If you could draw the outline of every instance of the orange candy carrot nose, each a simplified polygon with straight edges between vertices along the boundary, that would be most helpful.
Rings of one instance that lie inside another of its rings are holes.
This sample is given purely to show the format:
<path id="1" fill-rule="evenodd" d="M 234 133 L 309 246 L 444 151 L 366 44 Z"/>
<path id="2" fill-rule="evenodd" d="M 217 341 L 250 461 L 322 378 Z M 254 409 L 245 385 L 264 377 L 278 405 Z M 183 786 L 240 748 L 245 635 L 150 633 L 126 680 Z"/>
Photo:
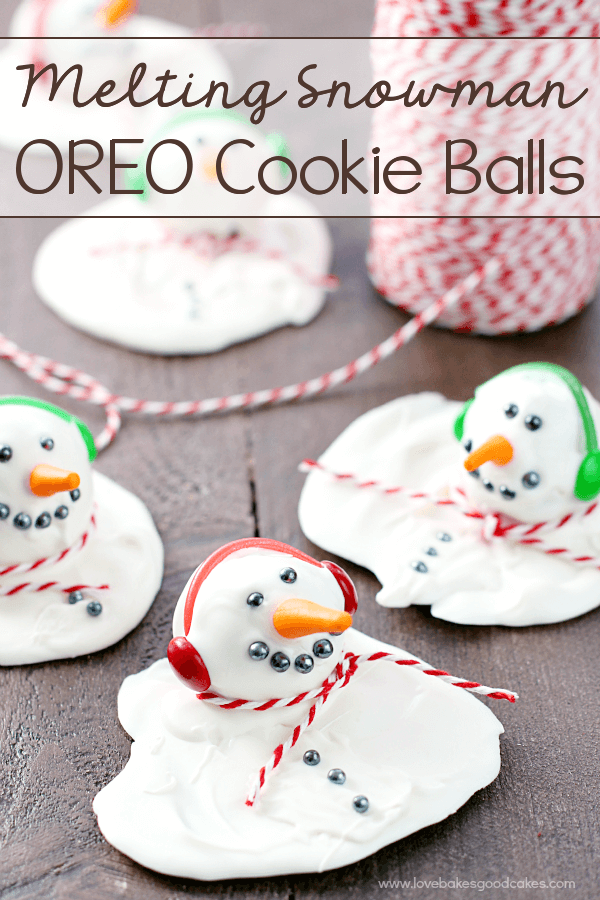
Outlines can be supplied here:
<path id="1" fill-rule="evenodd" d="M 202 170 L 205 176 L 208 180 L 213 181 L 217 179 L 216 155 L 205 159 L 202 165 Z"/>
<path id="2" fill-rule="evenodd" d="M 137 5 L 137 0 L 110 0 L 99 12 L 100 21 L 103 26 L 111 28 L 121 24 L 134 13 Z"/>
<path id="3" fill-rule="evenodd" d="M 273 625 L 281 636 L 292 639 L 320 632 L 334 633 L 344 631 L 352 625 L 352 618 L 349 613 L 325 607 L 307 600 L 296 598 L 291 598 L 280 603 L 273 614 Z"/>
<path id="4" fill-rule="evenodd" d="M 500 435 L 494 435 L 475 450 L 469 454 L 464 462 L 464 466 L 467 471 L 472 472 L 485 462 L 490 461 L 499 466 L 503 466 L 510 462 L 513 456 L 513 448 L 511 444 L 507 439 Z"/>
<path id="5" fill-rule="evenodd" d="M 76 489 L 80 484 L 80 476 L 76 473 L 65 470 L 48 465 L 38 465 L 32 471 L 30 477 L 30 488 L 33 494 L 39 497 L 48 497 L 62 491 L 70 491 Z"/>

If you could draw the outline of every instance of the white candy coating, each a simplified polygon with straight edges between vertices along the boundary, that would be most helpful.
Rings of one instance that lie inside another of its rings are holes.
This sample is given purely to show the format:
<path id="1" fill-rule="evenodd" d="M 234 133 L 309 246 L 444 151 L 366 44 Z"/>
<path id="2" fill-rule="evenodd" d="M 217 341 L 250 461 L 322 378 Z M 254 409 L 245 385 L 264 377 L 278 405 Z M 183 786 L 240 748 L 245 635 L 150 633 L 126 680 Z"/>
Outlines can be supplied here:
<path id="1" fill-rule="evenodd" d="M 270 777 L 257 803 L 250 809 L 244 801 L 251 782 L 274 749 L 307 714 L 309 703 L 264 712 L 222 709 L 203 702 L 177 680 L 165 659 L 126 679 L 119 694 L 119 717 L 134 741 L 127 766 L 93 801 L 100 828 L 108 841 L 135 860 L 161 873 L 206 880 L 329 870 L 356 861 L 422 827 L 445 818 L 496 777 L 500 763 L 498 736 L 504 730 L 494 715 L 473 697 L 424 674 L 382 662 L 366 663 L 348 685 L 333 694 L 299 741 Z M 340 610 L 344 597 L 330 572 L 286 555 L 263 552 L 237 553 L 215 568 L 200 589 L 188 638 L 200 649 L 216 688 L 227 687 L 243 697 L 289 696 L 319 683 L 337 660 L 342 644 L 357 655 L 395 649 L 351 629 L 334 641 L 337 650 L 329 660 L 315 661 L 318 674 L 274 673 L 267 660 L 253 661 L 246 656 L 246 644 L 255 637 L 292 657 L 324 634 L 286 640 L 273 630 L 272 607 L 293 595 Z M 278 571 L 287 564 L 299 573 L 292 585 L 282 584 Z M 262 606 L 248 608 L 245 597 L 256 589 L 265 595 Z M 341 768 L 347 777 L 344 784 L 333 784 L 326 776 L 332 768 Z M 369 811 L 359 815 L 353 807 L 354 797 L 367 796 Z M 320 763 L 308 766 L 302 759 L 308 749 L 319 752 Z M 174 618 L 174 634 L 183 633 L 181 599 Z"/>
<path id="2" fill-rule="evenodd" d="M 10 446 L 13 457 L 0 465 L 0 502 L 9 507 L 11 515 L 0 521 L 0 567 L 52 557 L 76 543 L 85 531 L 90 533 L 85 548 L 68 556 L 61 562 L 26 573 L 7 575 L 0 579 L 1 588 L 11 588 L 27 582 L 42 584 L 55 581 L 64 585 L 83 584 L 98 586 L 109 583 L 110 590 L 85 592 L 83 601 L 70 605 L 64 593 L 54 590 L 0 597 L 0 665 L 16 665 L 87 654 L 113 644 L 135 627 L 148 610 L 161 584 L 163 546 L 147 509 L 139 499 L 104 476 L 92 472 L 86 447 L 77 426 L 43 409 L 24 406 L 0 405 L 0 446 Z M 28 487 L 31 470 L 42 463 L 77 473 L 81 479 L 79 499 L 74 501 L 66 490 L 47 497 L 36 497 Z M 33 524 L 24 531 L 13 526 L 14 515 L 21 512 L 30 516 Z M 50 526 L 36 529 L 35 521 L 43 511 L 52 514 Z M 94 617 L 87 612 L 87 604 L 94 599 L 102 603 L 101 615 Z M 40 440 L 51 437 L 55 447 L 49 451 L 41 447 Z M 62 505 L 68 508 L 67 518 L 57 518 L 54 511 Z M 93 511 L 96 519 L 96 528 L 89 523 Z"/>
<path id="3" fill-rule="evenodd" d="M 545 555 L 540 551 L 498 538 L 487 544 L 481 537 L 482 521 L 465 518 L 456 508 L 413 503 L 399 494 L 391 496 L 335 481 L 317 470 L 309 475 L 300 499 L 299 516 L 304 533 L 317 544 L 372 570 L 383 586 L 376 599 L 384 606 L 430 605 L 434 616 L 458 623 L 526 626 L 566 620 L 595 608 L 600 602 L 600 573 L 596 568 Z M 400 398 L 361 416 L 335 440 L 319 460 L 333 471 L 358 473 L 358 477 L 446 496 L 449 488 L 460 484 L 469 498 L 482 512 L 500 512 L 531 524 L 580 511 L 588 506 L 573 495 L 576 476 L 585 452 L 582 424 L 575 401 L 565 383 L 551 374 L 531 370 L 503 375 L 478 389 L 477 398 L 466 415 L 463 441 L 472 440 L 474 449 L 493 435 L 501 434 L 513 445 L 513 459 L 503 467 L 487 461 L 480 468 L 479 480 L 466 472 L 463 465 L 467 453 L 453 434 L 453 422 L 464 406 L 429 392 Z M 546 542 L 581 555 L 600 556 L 600 511 L 543 535 Z M 527 414 L 540 416 L 543 427 L 530 432 L 523 423 Z M 527 489 L 521 480 L 530 470 L 540 475 L 539 486 Z M 600 423 L 600 410 L 596 401 L 585 392 L 597 429 Z M 503 410 L 511 402 L 518 406 L 519 414 L 509 420 Z M 502 483 L 515 492 L 514 499 L 503 499 L 498 490 Z M 435 537 L 441 529 L 452 536 L 451 542 L 441 542 Z M 412 562 L 425 562 L 427 573 L 414 570 Z M 484 478 L 494 485 L 494 491 L 485 490 Z M 432 546 L 437 555 L 425 553 Z"/>
<path id="4" fill-rule="evenodd" d="M 268 258 L 260 252 L 231 251 L 212 259 L 199 257 L 193 250 L 165 240 L 165 225 L 150 215 L 150 206 L 130 197 L 113 198 L 93 208 L 93 214 L 107 218 L 74 219 L 60 226 L 44 241 L 36 258 L 33 277 L 38 294 L 58 315 L 77 327 L 96 336 L 146 352 L 164 354 L 213 352 L 288 324 L 299 326 L 308 323 L 320 310 L 325 300 L 325 288 L 310 281 L 328 274 L 332 244 L 323 220 L 313 217 L 315 209 L 301 197 L 286 195 L 269 199 L 264 215 L 293 217 L 253 220 L 260 245 L 275 250 L 279 258 Z M 135 221 L 111 216 L 143 216 Z"/>

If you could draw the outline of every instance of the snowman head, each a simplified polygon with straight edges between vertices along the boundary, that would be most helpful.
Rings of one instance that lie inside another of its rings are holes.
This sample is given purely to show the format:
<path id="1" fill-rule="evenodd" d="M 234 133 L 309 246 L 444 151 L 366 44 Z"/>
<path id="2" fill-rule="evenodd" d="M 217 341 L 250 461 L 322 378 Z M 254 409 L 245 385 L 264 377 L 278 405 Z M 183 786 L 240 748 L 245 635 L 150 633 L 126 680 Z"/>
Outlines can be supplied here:
<path id="1" fill-rule="evenodd" d="M 45 0 L 45 21 L 43 29 L 44 36 L 95 37 L 118 32 L 120 28 L 136 10 L 138 0 Z"/>
<path id="2" fill-rule="evenodd" d="M 320 686 L 338 664 L 344 641 L 343 634 L 351 625 L 357 602 L 354 586 L 344 571 L 332 562 L 319 562 L 290 546 L 273 540 L 252 538 L 232 542 L 214 553 L 195 571 L 179 599 L 174 616 L 174 638 L 169 645 L 168 656 L 175 673 L 187 686 L 196 691 L 211 689 L 227 697 L 256 700 L 293 696 Z"/>
<path id="3" fill-rule="evenodd" d="M 600 493 L 600 460 L 594 419 L 590 406 L 595 403 L 572 373 L 557 365 L 539 362 L 520 365 L 509 369 L 477 388 L 474 398 L 467 403 L 455 424 L 455 434 L 466 451 L 464 483 L 468 496 L 484 511 L 502 512 L 524 522 L 544 521 L 565 514 L 577 507 L 577 501 L 590 501 Z"/>
<path id="4" fill-rule="evenodd" d="M 0 565 L 32 562 L 58 553 L 75 543 L 89 525 L 93 507 L 91 463 L 96 454 L 93 438 L 87 426 L 63 410 L 39 400 L 21 397 L 3 397 L 0 403 Z"/>
<path id="5" fill-rule="evenodd" d="M 148 204 L 149 212 L 165 221 L 170 228 L 188 234 L 203 231 L 247 231 L 246 217 L 259 217 L 264 214 L 270 195 L 257 186 L 246 193 L 231 193 L 220 184 L 217 175 L 216 161 L 220 150 L 231 141 L 242 140 L 255 145 L 236 144 L 227 150 L 222 162 L 223 177 L 232 188 L 243 190 L 256 183 L 256 173 L 261 164 L 271 156 L 287 156 L 284 140 L 276 133 L 264 135 L 259 128 L 230 110 L 208 110 L 186 112 L 169 123 L 149 144 L 154 147 L 162 141 L 179 141 L 189 150 L 193 163 L 193 171 L 188 184 L 178 193 L 162 193 L 147 182 L 147 153 L 140 161 L 136 170 L 127 177 L 131 188 L 145 191 L 137 197 Z M 184 182 L 188 163 L 182 149 L 173 143 L 165 143 L 152 154 L 151 171 L 154 183 L 164 189 L 173 190 Z M 270 186 L 277 190 L 284 186 L 281 164 L 271 163 L 265 175 Z M 168 218 L 172 216 L 191 218 Z"/>

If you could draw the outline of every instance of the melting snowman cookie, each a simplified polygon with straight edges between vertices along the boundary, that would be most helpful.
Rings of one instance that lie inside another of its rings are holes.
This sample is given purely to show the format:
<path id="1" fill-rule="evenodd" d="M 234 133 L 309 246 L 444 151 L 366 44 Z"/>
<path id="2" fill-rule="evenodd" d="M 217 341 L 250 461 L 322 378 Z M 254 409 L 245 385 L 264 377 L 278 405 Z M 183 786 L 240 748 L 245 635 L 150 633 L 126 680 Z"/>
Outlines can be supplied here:
<path id="1" fill-rule="evenodd" d="M 85 104 L 107 80 L 116 83 L 112 93 L 103 97 L 106 104 L 126 95 L 134 67 L 143 60 L 147 67 L 143 80 L 136 79 L 135 99 L 140 102 L 154 96 L 157 90 L 156 79 L 168 70 L 178 78 L 166 100 L 178 97 L 189 77 L 199 98 L 210 86 L 211 80 L 231 82 L 228 66 L 207 40 L 181 40 L 191 34 L 190 29 L 156 18 L 137 14 L 137 0 L 25 0 L 19 4 L 10 25 L 11 42 L 0 52 L 0 78 L 4 87 L 0 98 L 0 144 L 18 151 L 27 143 L 43 137 L 64 151 L 69 151 L 69 141 L 84 138 L 99 141 L 108 157 L 110 140 L 114 138 L 145 138 L 169 116 L 154 102 L 134 110 L 128 99 L 112 106 L 100 106 L 94 101 L 80 107 L 73 104 L 74 88 L 80 103 Z M 52 75 L 41 76 L 33 86 L 27 104 L 23 107 L 31 71 L 16 66 L 34 65 L 36 74 L 51 62 L 57 66 L 57 82 L 72 65 L 82 65 L 78 88 L 75 72 L 68 76 L 49 103 Z M 116 144 L 116 154 L 127 161 L 131 160 L 131 144 Z M 47 144 L 35 143 L 27 152 L 27 159 L 32 153 L 50 153 Z M 96 159 L 96 151 L 88 147 L 88 158 Z M 82 151 L 80 146 L 76 152 L 78 162 Z M 172 43 L 163 38 L 177 38 Z"/>
<path id="2" fill-rule="evenodd" d="M 168 657 L 124 681 L 119 696 L 119 717 L 134 740 L 130 762 L 93 801 L 100 828 L 109 843 L 142 864 L 163 873 L 205 880 L 327 870 L 355 861 L 416 830 L 450 815 L 479 789 L 491 782 L 499 772 L 499 720 L 461 688 L 514 701 L 513 694 L 462 681 L 358 632 L 351 627 L 357 597 L 351 580 L 336 564 L 318 561 L 278 541 L 256 538 L 232 542 L 215 553 L 192 575 L 177 605 Z"/>
<path id="3" fill-rule="evenodd" d="M 508 370 L 477 388 L 474 399 L 463 405 L 429 393 L 405 397 L 369 412 L 353 423 L 312 467 L 300 500 L 299 515 L 303 530 L 313 542 L 371 569 L 383 585 L 376 599 L 384 606 L 430 605 L 434 616 L 460 623 L 526 626 L 566 620 L 600 605 L 600 509 L 595 502 L 600 489 L 600 459 L 596 429 L 600 419 L 599 405 L 568 370 L 549 363 L 528 363 Z"/>
<path id="4" fill-rule="evenodd" d="M 162 581 L 163 546 L 147 510 L 140 500 L 104 476 L 90 469 L 96 452 L 92 435 L 84 424 L 61 409 L 35 399 L 19 397 L 0 397 L 0 665 L 16 665 L 87 654 L 113 644 L 137 625 L 153 601 Z"/>
<path id="5" fill-rule="evenodd" d="M 327 275 L 332 250 L 326 228 L 309 203 L 293 194 L 274 196 L 258 188 L 247 192 L 263 162 L 286 151 L 279 135 L 266 135 L 234 112 L 207 111 L 183 114 L 163 130 L 149 146 L 163 145 L 140 162 L 130 186 L 140 195 L 109 199 L 91 211 L 102 218 L 75 219 L 57 229 L 42 245 L 34 265 L 34 282 L 39 295 L 57 313 L 72 324 L 99 337 L 148 352 L 169 354 L 212 352 L 287 324 L 304 325 L 318 313 L 333 282 Z M 284 185 L 280 160 L 269 163 L 265 177 L 276 192 Z M 237 193 L 227 192 L 216 175 L 219 152 L 233 141 L 222 158 L 222 171 Z M 163 194 L 155 185 L 172 190 L 185 183 L 180 193 Z M 192 172 L 186 185 L 188 164 Z M 145 174 L 151 168 L 150 184 Z"/>

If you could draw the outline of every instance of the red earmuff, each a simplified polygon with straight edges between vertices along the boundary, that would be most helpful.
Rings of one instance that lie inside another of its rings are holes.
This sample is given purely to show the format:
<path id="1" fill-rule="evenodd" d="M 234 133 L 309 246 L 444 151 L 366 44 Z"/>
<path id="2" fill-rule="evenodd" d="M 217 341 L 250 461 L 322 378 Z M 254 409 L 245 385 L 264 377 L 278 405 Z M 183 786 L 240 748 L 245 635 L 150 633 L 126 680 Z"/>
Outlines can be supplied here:
<path id="1" fill-rule="evenodd" d="M 356 589 L 352 581 L 344 570 L 336 564 L 330 561 L 323 561 L 322 565 L 332 573 L 341 589 L 344 597 L 345 605 L 345 611 L 353 616 L 357 609 L 358 601 Z"/>
<path id="2" fill-rule="evenodd" d="M 177 677 L 189 688 L 198 692 L 206 691 L 210 687 L 211 681 L 207 668 L 201 656 L 193 645 L 185 637 L 181 636 L 172 639 L 168 646 L 167 654 L 168 660 Z"/>

